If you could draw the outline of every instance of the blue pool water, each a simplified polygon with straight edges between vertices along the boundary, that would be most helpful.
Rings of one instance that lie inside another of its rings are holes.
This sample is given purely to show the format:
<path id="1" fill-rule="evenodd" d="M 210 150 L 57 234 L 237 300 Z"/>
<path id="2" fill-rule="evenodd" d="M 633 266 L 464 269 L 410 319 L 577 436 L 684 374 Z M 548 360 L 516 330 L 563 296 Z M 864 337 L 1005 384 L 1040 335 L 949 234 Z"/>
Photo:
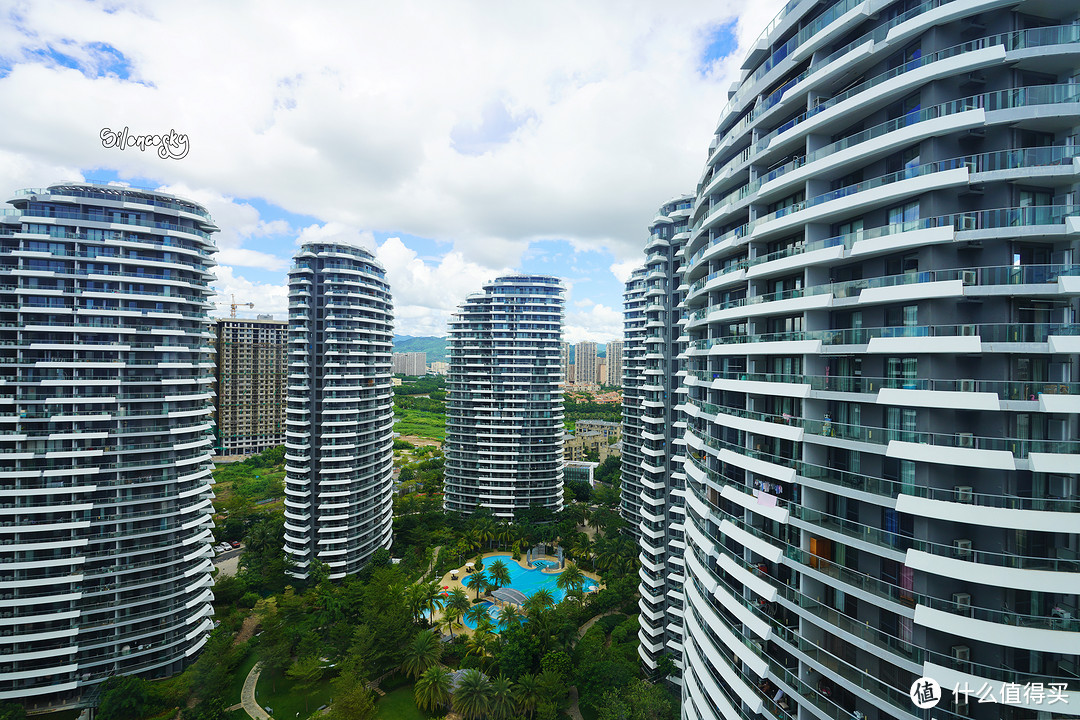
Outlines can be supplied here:
<path id="1" fill-rule="evenodd" d="M 507 567 L 510 575 L 509 587 L 519 591 L 529 597 L 539 589 L 546 588 L 551 592 L 556 603 L 561 602 L 565 596 L 565 592 L 556 585 L 558 573 L 542 573 L 537 566 L 556 567 L 555 561 L 541 560 L 533 563 L 535 569 L 524 569 L 508 554 L 491 556 L 484 559 L 485 569 L 496 560 L 501 559 Z M 582 589 L 587 592 L 597 587 L 597 583 L 587 577 Z M 475 591 L 469 593 L 474 595 Z"/>
<path id="2" fill-rule="evenodd" d="M 558 573 L 542 573 L 538 567 L 545 567 L 552 568 L 557 567 L 557 562 L 549 560 L 540 560 L 533 563 L 534 569 L 524 569 L 509 555 L 494 555 L 484 559 L 485 570 L 494 561 L 500 559 L 506 564 L 510 577 L 509 587 L 530 596 L 541 588 L 547 588 L 551 593 L 556 603 L 561 602 L 565 596 L 565 591 L 557 586 Z M 484 600 L 481 604 L 486 606 L 494 624 L 498 626 L 498 618 L 499 608 L 491 603 Z M 583 587 L 584 592 L 591 591 L 597 587 L 597 582 L 586 577 Z M 471 629 L 475 629 L 475 623 L 467 619 L 463 619 L 464 624 Z M 470 597 L 475 597 L 475 591 L 469 590 Z"/>

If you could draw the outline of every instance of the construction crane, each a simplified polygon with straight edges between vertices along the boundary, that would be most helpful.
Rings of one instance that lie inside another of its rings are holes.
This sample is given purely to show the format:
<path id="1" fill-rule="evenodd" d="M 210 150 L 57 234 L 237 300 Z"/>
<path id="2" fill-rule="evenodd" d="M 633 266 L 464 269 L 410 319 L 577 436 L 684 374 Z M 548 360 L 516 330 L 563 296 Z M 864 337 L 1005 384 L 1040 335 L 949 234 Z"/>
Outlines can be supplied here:
<path id="1" fill-rule="evenodd" d="M 231 311 L 230 318 L 237 318 L 237 307 L 243 307 L 254 308 L 255 306 L 253 302 L 242 303 L 244 302 L 238 303 L 235 300 L 235 294 L 230 295 L 232 302 L 228 304 L 230 305 Z M 224 303 L 218 303 L 223 305 Z"/>

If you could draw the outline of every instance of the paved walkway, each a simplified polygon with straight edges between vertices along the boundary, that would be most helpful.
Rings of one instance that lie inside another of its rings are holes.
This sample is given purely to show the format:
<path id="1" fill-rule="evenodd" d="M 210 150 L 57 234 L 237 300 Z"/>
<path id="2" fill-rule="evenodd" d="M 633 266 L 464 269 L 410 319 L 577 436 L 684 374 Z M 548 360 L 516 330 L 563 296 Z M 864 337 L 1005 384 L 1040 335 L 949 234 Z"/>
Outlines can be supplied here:
<path id="1" fill-rule="evenodd" d="M 241 695 L 241 705 L 245 711 L 252 720 L 271 720 L 271 717 L 258 703 L 255 696 L 255 690 L 258 679 L 261 673 L 261 663 L 256 663 L 249 672 L 245 680 Z"/>

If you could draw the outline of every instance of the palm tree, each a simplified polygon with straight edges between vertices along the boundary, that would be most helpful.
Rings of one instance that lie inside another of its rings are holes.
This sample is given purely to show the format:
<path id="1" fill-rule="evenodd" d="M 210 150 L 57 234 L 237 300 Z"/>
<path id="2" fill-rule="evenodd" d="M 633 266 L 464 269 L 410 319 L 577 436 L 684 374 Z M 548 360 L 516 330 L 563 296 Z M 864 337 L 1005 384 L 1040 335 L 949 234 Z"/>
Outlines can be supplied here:
<path id="1" fill-rule="evenodd" d="M 478 720 L 488 713 L 492 695 L 491 682 L 477 670 L 467 670 L 461 676 L 457 687 L 453 694 L 453 708 L 466 720 Z"/>
<path id="2" fill-rule="evenodd" d="M 523 674 L 515 684 L 513 690 L 519 712 L 524 713 L 531 718 L 536 709 L 540 696 L 540 688 L 536 676 L 532 674 Z"/>
<path id="3" fill-rule="evenodd" d="M 579 589 L 585 584 L 585 577 L 579 568 L 572 562 L 567 564 L 562 573 L 560 573 L 556 581 L 556 586 L 564 590 Z"/>
<path id="4" fill-rule="evenodd" d="M 476 623 L 476 634 L 485 637 L 495 632 L 496 627 L 494 622 L 489 614 L 484 614 Z"/>
<path id="5" fill-rule="evenodd" d="M 579 533 L 576 541 L 574 545 L 574 551 L 577 556 L 587 562 L 591 561 L 593 546 L 593 542 L 586 533 Z"/>
<path id="6" fill-rule="evenodd" d="M 501 523 L 498 528 L 497 533 L 497 538 L 500 542 L 500 546 L 512 544 L 516 538 L 517 533 L 513 526 L 508 523 Z"/>
<path id="7" fill-rule="evenodd" d="M 458 611 L 460 615 L 464 615 L 471 605 L 471 601 L 468 600 L 467 593 L 460 587 L 454 587 L 450 592 L 448 598 L 444 601 L 446 609 L 454 609 Z"/>
<path id="8" fill-rule="evenodd" d="M 451 637 L 453 637 L 453 629 L 455 625 L 459 624 L 462 617 L 462 613 L 459 609 L 452 607 L 448 607 L 444 610 L 440 626 L 440 627 L 444 627 L 448 630 Z"/>
<path id="9" fill-rule="evenodd" d="M 481 589 L 486 589 L 489 581 L 483 571 L 478 571 L 473 573 L 466 579 L 465 584 L 468 588 L 476 590 L 476 599 L 478 600 Z"/>
<path id="10" fill-rule="evenodd" d="M 541 588 L 528 597 L 523 607 L 527 615 L 532 616 L 537 612 L 554 606 L 554 597 L 550 590 L 545 588 Z"/>
<path id="11" fill-rule="evenodd" d="M 419 623 L 422 612 L 426 601 L 425 600 L 423 588 L 418 584 L 410 585 L 405 588 L 405 601 L 411 613 L 414 622 Z"/>
<path id="12" fill-rule="evenodd" d="M 489 518 L 480 518 L 474 527 L 474 531 L 479 539 L 490 543 L 495 537 L 496 533 L 496 527 L 494 521 Z"/>
<path id="13" fill-rule="evenodd" d="M 409 678 L 417 678 L 428 669 L 438 664 L 443 649 L 441 641 L 435 633 L 428 629 L 417 634 L 412 643 L 406 649 L 401 669 Z"/>
<path id="14" fill-rule="evenodd" d="M 434 712 L 440 708 L 447 706 L 450 702 L 451 676 L 450 671 L 436 665 L 427 669 L 417 681 L 414 687 L 414 699 L 418 707 Z"/>
<path id="15" fill-rule="evenodd" d="M 476 633 L 466 639 L 465 643 L 466 655 L 476 656 L 482 663 L 486 660 L 488 641 L 486 636 L 480 633 Z"/>
<path id="16" fill-rule="evenodd" d="M 491 681 L 491 694 L 489 706 L 489 712 L 493 720 L 508 720 L 513 717 L 516 704 L 514 700 L 512 686 L 510 679 L 502 675 Z"/>
<path id="17" fill-rule="evenodd" d="M 500 610 L 498 616 L 498 624 L 500 628 L 507 629 L 516 625 L 520 625 L 521 621 L 521 615 L 516 607 L 511 604 L 506 604 Z"/>
<path id="18" fill-rule="evenodd" d="M 441 595 L 442 589 L 439 580 L 431 580 L 429 581 L 420 583 L 423 590 L 422 594 L 423 600 L 423 609 L 428 612 L 429 616 L 433 618 L 435 611 L 442 608 L 445 601 Z"/>
<path id="19" fill-rule="evenodd" d="M 465 618 L 474 624 L 478 628 L 483 618 L 486 618 L 490 619 L 490 614 L 489 605 L 485 604 L 477 604 L 471 606 L 465 613 Z"/>
<path id="20" fill-rule="evenodd" d="M 493 562 L 488 566 L 487 571 L 491 578 L 493 584 L 498 587 L 510 584 L 510 574 L 506 563 L 501 559 Z"/>

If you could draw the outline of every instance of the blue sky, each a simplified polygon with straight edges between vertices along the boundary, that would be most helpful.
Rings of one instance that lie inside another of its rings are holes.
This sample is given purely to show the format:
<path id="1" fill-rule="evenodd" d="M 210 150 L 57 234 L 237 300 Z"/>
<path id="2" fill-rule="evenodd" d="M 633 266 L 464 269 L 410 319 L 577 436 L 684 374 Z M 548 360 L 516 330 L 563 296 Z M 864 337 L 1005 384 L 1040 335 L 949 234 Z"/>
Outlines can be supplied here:
<path id="1" fill-rule="evenodd" d="M 369 246 L 389 272 L 401 335 L 445 334 L 445 321 L 465 295 L 504 271 L 521 271 L 561 276 L 567 285 L 566 339 L 604 341 L 621 337 L 621 281 L 640 260 L 648 222 L 662 203 L 694 188 L 742 51 L 776 11 L 779 2 L 742 0 L 713 3 L 526 3 L 498 7 L 478 2 L 348 6 L 313 3 L 300 13 L 281 2 L 95 3 L 55 1 L 18 5 L 0 1 L 0 177 L 7 190 L 81 179 L 130 183 L 187 196 L 208 206 L 220 228 L 217 291 L 257 303 L 250 313 L 286 313 L 285 271 L 299 242 L 308 239 L 341 239 Z M 181 160 L 162 159 L 153 152 L 102 147 L 99 132 L 126 128 L 134 135 L 177 131 L 189 137 L 190 153 Z"/>

